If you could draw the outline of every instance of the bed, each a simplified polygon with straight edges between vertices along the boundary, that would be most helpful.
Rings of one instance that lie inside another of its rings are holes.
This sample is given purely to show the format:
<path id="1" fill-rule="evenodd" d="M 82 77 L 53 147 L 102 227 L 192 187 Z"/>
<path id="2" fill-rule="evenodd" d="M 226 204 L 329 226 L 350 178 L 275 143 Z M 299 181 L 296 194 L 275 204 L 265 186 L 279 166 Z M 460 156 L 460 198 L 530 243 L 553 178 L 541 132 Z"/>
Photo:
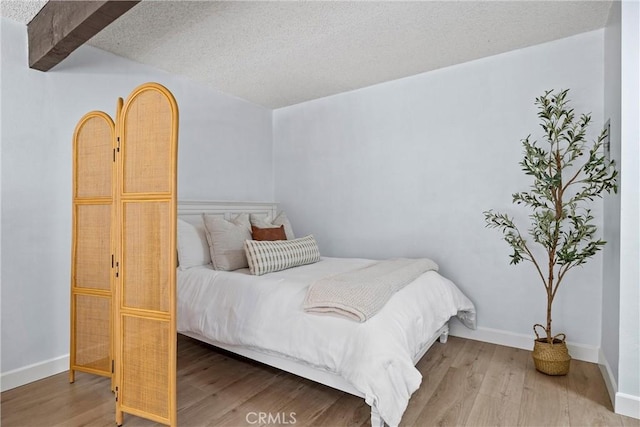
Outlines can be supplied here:
<path id="1" fill-rule="evenodd" d="M 398 425 L 411 395 L 420 385 L 422 378 L 415 365 L 435 341 L 447 342 L 448 320 L 455 315 L 468 327 L 475 328 L 475 307 L 455 285 L 436 271 L 427 271 L 395 293 L 377 313 L 363 323 L 342 317 L 307 313 L 303 308 L 309 285 L 323 278 L 373 265 L 374 261 L 365 259 L 320 257 L 319 261 L 259 276 L 251 274 L 247 267 L 231 271 L 217 271 L 210 265 L 191 265 L 179 267 L 177 274 L 177 294 L 178 332 L 201 341 L 363 398 L 371 408 L 371 422 L 373 426 Z M 199 224 L 203 214 L 229 219 L 243 212 L 267 220 L 277 216 L 277 203 L 260 203 L 197 202 L 179 202 L 178 215 L 181 220 L 193 224 Z M 200 242 L 202 252 L 206 251 L 206 242 Z M 180 225 L 177 230 L 180 250 Z"/>

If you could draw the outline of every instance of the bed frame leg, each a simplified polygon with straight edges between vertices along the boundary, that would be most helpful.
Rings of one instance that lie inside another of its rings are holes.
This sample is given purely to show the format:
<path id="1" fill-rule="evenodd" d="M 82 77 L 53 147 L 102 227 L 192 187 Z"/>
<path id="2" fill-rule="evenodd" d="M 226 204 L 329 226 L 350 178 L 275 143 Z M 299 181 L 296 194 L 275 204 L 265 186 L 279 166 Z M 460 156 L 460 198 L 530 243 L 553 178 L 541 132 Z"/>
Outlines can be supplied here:
<path id="1" fill-rule="evenodd" d="M 446 343 L 448 339 L 449 331 L 448 325 L 447 324 L 446 329 L 443 330 L 439 338 L 439 341 L 444 344 L 445 343 Z"/>

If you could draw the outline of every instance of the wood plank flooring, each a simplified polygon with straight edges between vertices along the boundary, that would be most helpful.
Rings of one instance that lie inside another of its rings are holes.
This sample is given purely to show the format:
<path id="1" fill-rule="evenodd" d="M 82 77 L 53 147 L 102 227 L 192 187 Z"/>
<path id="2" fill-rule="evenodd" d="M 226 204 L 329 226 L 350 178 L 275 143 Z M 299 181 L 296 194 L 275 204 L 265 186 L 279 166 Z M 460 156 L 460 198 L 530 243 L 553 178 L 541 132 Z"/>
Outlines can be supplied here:
<path id="1" fill-rule="evenodd" d="M 600 426 L 639 427 L 640 421 L 613 413 L 598 365 L 573 360 L 570 374 L 563 377 L 548 377 L 535 371 L 529 351 L 522 350 L 458 338 L 450 337 L 447 344 L 436 343 L 417 365 L 423 376 L 422 386 L 412 397 L 400 426 Z M 369 426 L 370 409 L 362 399 L 230 354 L 183 336 L 178 337 L 178 426 L 245 426 L 268 425 L 295 426 Z M 114 427 L 114 402 L 109 379 L 78 372 L 75 384 L 68 384 L 68 373 L 62 373 L 3 393 L 1 399 L 1 426 L 6 427 L 83 426 Z M 124 427 L 155 426 L 159 424 L 125 414 Z M 259 419 L 259 413 L 271 413 L 272 419 Z"/>

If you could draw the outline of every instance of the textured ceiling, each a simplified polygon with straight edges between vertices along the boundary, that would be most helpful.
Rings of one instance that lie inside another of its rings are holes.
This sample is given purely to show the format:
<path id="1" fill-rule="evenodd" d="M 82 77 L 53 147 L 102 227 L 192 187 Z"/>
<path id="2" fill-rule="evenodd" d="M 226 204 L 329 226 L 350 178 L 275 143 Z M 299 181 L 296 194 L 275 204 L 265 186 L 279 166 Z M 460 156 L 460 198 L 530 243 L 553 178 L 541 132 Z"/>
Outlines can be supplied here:
<path id="1" fill-rule="evenodd" d="M 270 108 L 276 108 L 359 88 L 601 28 L 605 25 L 611 1 L 438 1 L 404 2 L 333 1 L 329 2 L 161 1 L 144 0 L 92 39 L 89 44 L 127 58 L 202 82 L 221 91 Z M 26 23 L 38 12 L 44 1 L 3 1 L 1 15 Z"/>

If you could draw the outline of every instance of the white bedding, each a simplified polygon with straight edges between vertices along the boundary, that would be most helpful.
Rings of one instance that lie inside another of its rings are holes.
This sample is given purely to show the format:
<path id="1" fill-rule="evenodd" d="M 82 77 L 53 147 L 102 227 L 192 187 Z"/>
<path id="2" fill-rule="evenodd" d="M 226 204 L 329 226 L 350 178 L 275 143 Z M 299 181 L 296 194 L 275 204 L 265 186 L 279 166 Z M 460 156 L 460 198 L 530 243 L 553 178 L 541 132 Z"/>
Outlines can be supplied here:
<path id="1" fill-rule="evenodd" d="M 475 327 L 475 309 L 472 303 L 452 282 L 433 271 L 426 272 L 395 294 L 377 314 L 363 323 L 342 318 L 305 313 L 302 307 L 308 286 L 317 279 L 368 265 L 372 260 L 333 258 L 324 258 L 319 262 L 261 276 L 253 276 L 245 269 L 229 272 L 212 270 L 210 266 L 195 267 L 185 271 L 177 271 L 177 288 L 178 332 L 195 333 L 219 343 L 245 346 L 262 352 L 286 356 L 338 374 L 363 393 L 368 404 L 376 406 L 383 420 L 390 425 L 398 425 L 412 393 L 419 387 L 422 377 L 413 364 L 413 359 L 428 340 L 451 316 L 458 315 L 468 327 Z"/>

